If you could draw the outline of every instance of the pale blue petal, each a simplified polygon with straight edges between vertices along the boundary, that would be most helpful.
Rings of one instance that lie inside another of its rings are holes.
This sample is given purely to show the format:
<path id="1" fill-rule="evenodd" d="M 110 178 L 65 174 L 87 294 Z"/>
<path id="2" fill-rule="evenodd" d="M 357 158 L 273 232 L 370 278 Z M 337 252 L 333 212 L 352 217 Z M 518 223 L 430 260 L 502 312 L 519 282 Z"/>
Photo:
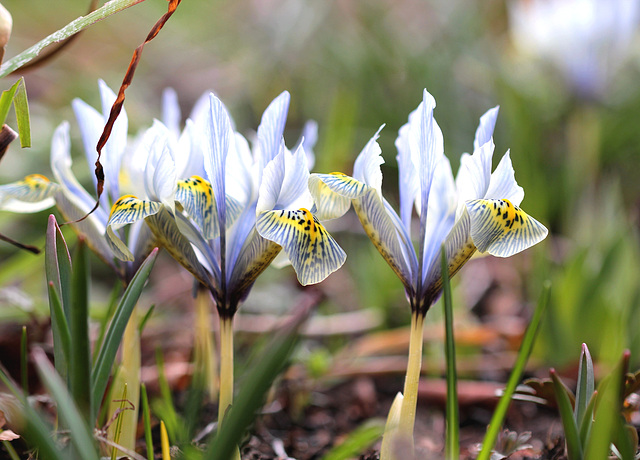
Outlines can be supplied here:
<path id="1" fill-rule="evenodd" d="M 183 232 L 184 226 L 179 227 L 174 216 L 163 206 L 158 213 L 150 216 L 145 219 L 157 241 L 166 249 L 169 254 L 192 274 L 195 278 L 215 292 L 216 288 L 209 273 L 201 263 L 189 241 Z"/>
<path id="2" fill-rule="evenodd" d="M 52 139 L 51 152 L 51 167 L 58 184 L 62 187 L 64 192 L 68 199 L 73 201 L 76 207 L 80 209 L 86 214 L 94 207 L 96 200 L 90 195 L 86 191 L 80 184 L 72 173 L 71 168 L 72 162 L 70 154 L 69 123 L 63 122 L 55 131 Z M 105 226 L 108 219 L 107 214 L 103 208 L 99 207 L 92 214 Z"/>
<path id="3" fill-rule="evenodd" d="M 152 128 L 156 135 L 150 147 L 150 151 L 145 170 L 145 186 L 148 198 L 162 203 L 173 211 L 177 182 L 176 169 L 168 137 L 169 133 L 166 127 L 160 122 L 155 122 Z"/>
<path id="4" fill-rule="evenodd" d="M 312 120 L 308 120 L 304 125 L 301 137 L 294 150 L 294 152 L 298 145 L 302 145 L 306 154 L 307 160 L 307 166 L 310 172 L 315 164 L 315 159 L 314 148 L 318 138 L 318 125 L 316 121 Z"/>
<path id="5" fill-rule="evenodd" d="M 490 199 L 507 199 L 517 206 L 520 205 L 524 197 L 524 189 L 518 185 L 515 179 L 515 175 L 510 156 L 510 152 L 508 150 L 491 176 L 489 187 L 483 198 Z"/>
<path id="6" fill-rule="evenodd" d="M 218 287 L 221 276 L 220 269 L 220 261 L 214 248 L 203 236 L 201 231 L 193 225 L 191 221 L 184 215 L 178 213 L 175 215 L 177 225 L 181 233 L 191 244 L 199 261 L 209 273 L 213 274 L 211 282 Z"/>
<path id="7" fill-rule="evenodd" d="M 381 195 L 382 175 L 380 165 L 384 163 L 384 159 L 381 155 L 381 149 L 377 141 L 381 131 L 385 125 L 381 125 L 377 131 L 365 146 L 356 159 L 354 166 L 354 170 L 353 177 L 357 180 L 375 189 Z"/>
<path id="8" fill-rule="evenodd" d="M 492 139 L 495 126 L 499 110 L 499 106 L 497 106 L 491 109 L 490 109 L 480 118 L 480 122 L 475 134 L 474 145 L 474 151 L 488 142 Z"/>
<path id="9" fill-rule="evenodd" d="M 123 107 L 113 126 L 110 137 L 106 144 L 102 153 L 101 160 L 104 167 L 105 179 L 105 185 L 109 192 L 111 199 L 115 201 L 120 194 L 119 189 L 119 176 L 122 157 L 125 151 L 127 140 L 128 120 L 126 111 Z M 105 125 L 109 117 L 112 106 L 116 99 L 116 94 L 108 87 L 104 81 L 99 80 L 99 84 L 102 103 L 103 121 Z"/>
<path id="10" fill-rule="evenodd" d="M 72 105 L 79 128 L 89 170 L 93 171 L 97 157 L 97 151 L 96 149 L 98 141 L 104 128 L 104 120 L 101 113 L 80 99 L 77 98 L 72 101 Z M 90 174 L 95 189 L 97 185 L 97 179 L 94 174 Z"/>
<path id="11" fill-rule="evenodd" d="M 422 285 L 424 289 L 428 284 L 428 280 L 432 277 L 431 273 L 438 264 L 440 248 L 450 231 L 454 225 L 456 216 L 457 198 L 450 162 L 446 157 L 442 156 L 434 174 L 431 190 L 431 196 L 426 224 L 425 237 L 423 244 Z"/>
<path id="12" fill-rule="evenodd" d="M 366 192 L 352 202 L 355 210 L 366 233 L 374 245 L 396 274 L 400 278 L 408 292 L 414 292 L 413 275 L 410 264 L 405 257 L 405 251 L 401 247 L 398 231 L 402 231 L 395 227 L 400 223 L 399 218 L 392 219 L 389 214 L 378 193 L 374 188 L 369 188 Z"/>
<path id="13" fill-rule="evenodd" d="M 226 257 L 227 265 L 234 274 L 230 276 L 241 277 L 242 268 L 234 267 L 238 264 L 242 265 L 250 263 L 246 260 L 247 254 L 244 255 L 245 259 L 244 262 L 238 259 L 244 256 L 240 255 L 244 247 L 248 244 L 247 241 L 255 230 L 256 214 L 256 210 L 255 201 L 248 206 L 245 207 L 233 226 L 227 230 L 227 253 Z"/>
<path id="14" fill-rule="evenodd" d="M 307 166 L 306 157 L 303 149 L 300 145 L 297 150 L 292 154 L 285 148 L 269 163 L 264 171 L 257 206 L 257 212 L 284 209 L 296 209 L 302 207 L 312 207 L 313 201 L 308 188 L 309 172 Z"/>
<path id="15" fill-rule="evenodd" d="M 493 141 L 491 139 L 473 152 L 473 155 L 463 154 L 460 161 L 460 167 L 456 179 L 456 186 L 458 193 L 458 199 L 461 204 L 469 200 L 474 199 L 483 198 L 488 190 L 491 177 L 492 157 L 494 149 Z"/>
<path id="16" fill-rule="evenodd" d="M 296 273 L 300 284 L 306 285 L 319 283 L 332 273 L 340 268 L 346 259 L 346 255 L 337 243 L 309 210 L 305 209 L 293 210 L 267 211 L 258 214 L 256 225 L 257 231 L 264 237 L 279 244 L 287 254 Z"/>
<path id="17" fill-rule="evenodd" d="M 409 133 L 410 129 L 409 124 L 406 124 L 400 128 L 398 137 L 395 142 L 396 147 L 399 153 L 396 158 L 398 166 L 399 182 L 400 215 L 405 229 L 410 236 L 411 230 L 411 222 L 413 207 L 419 192 L 419 188 L 418 171 L 412 160 Z"/>
<path id="18" fill-rule="evenodd" d="M 174 137 L 178 138 L 180 134 L 181 111 L 179 106 L 177 94 L 173 88 L 165 88 L 162 94 L 162 121 L 172 134 Z"/>
<path id="19" fill-rule="evenodd" d="M 543 240 L 548 235 L 548 230 L 539 222 L 509 201 L 500 199 L 491 199 L 489 200 L 473 200 L 466 203 L 471 222 L 470 234 L 475 245 L 480 252 L 487 252 L 495 256 L 508 257 L 532 246 Z"/>
<path id="20" fill-rule="evenodd" d="M 238 133 L 234 133 L 235 142 L 231 143 L 230 147 L 236 147 L 230 149 L 226 162 L 226 193 L 241 203 L 246 204 L 253 198 L 257 199 L 257 190 L 254 191 L 254 186 L 252 174 L 253 163 L 253 159 L 249 145 L 245 138 Z"/>
<path id="21" fill-rule="evenodd" d="M 283 248 L 280 245 L 261 236 L 256 230 L 253 224 L 249 228 L 249 232 L 243 240 L 243 244 L 240 248 L 238 255 L 234 262 L 231 275 L 228 284 L 228 288 L 233 301 L 237 303 L 244 300 L 256 279 L 270 264 Z M 255 223 L 255 213 L 253 213 L 253 223 Z"/>
<path id="22" fill-rule="evenodd" d="M 260 176 L 267 164 L 279 154 L 290 101 L 290 97 L 289 92 L 285 91 L 272 101 L 263 114 L 257 133 L 259 152 L 259 157 L 258 161 L 260 166 L 259 171 Z"/>
<path id="23" fill-rule="evenodd" d="M 208 118 L 205 127 L 205 134 L 206 140 L 204 154 L 204 165 L 215 196 L 226 196 L 225 178 L 226 176 L 226 158 L 229 151 L 230 142 L 233 142 L 233 133 L 231 127 L 230 118 L 226 109 L 221 101 L 214 95 L 210 93 L 210 109 L 207 114 Z M 225 200 L 216 200 L 216 205 L 218 213 L 219 223 L 219 228 L 226 228 L 226 217 Z"/>

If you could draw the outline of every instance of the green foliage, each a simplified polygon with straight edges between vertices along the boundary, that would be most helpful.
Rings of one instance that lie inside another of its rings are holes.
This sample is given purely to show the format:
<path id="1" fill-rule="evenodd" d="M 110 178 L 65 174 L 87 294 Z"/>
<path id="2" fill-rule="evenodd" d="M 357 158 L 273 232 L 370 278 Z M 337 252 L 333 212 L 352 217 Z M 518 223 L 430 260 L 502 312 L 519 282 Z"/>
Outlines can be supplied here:
<path id="1" fill-rule="evenodd" d="M 525 368 L 526 363 L 532 351 L 541 320 L 549 302 L 551 287 L 550 283 L 546 281 L 541 294 L 538 303 L 519 349 L 518 355 L 505 389 L 495 410 L 483 441 L 481 450 L 477 458 L 479 460 L 488 460 L 494 445 L 498 437 L 509 406 Z"/>
<path id="2" fill-rule="evenodd" d="M 31 147 L 30 118 L 26 90 L 26 86 L 24 81 L 24 77 L 20 77 L 10 89 L 3 91 L 0 97 L 0 127 L 5 123 L 11 104 L 13 103 L 15 110 L 21 147 Z"/>

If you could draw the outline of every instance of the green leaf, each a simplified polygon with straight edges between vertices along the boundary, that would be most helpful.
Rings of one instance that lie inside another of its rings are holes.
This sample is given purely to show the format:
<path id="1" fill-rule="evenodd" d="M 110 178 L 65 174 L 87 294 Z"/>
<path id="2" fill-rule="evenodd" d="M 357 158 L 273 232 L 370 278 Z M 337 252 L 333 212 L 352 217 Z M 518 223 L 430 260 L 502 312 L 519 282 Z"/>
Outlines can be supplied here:
<path id="1" fill-rule="evenodd" d="M 7 90 L 3 91 L 0 97 L 0 126 L 4 124 L 8 115 L 11 105 L 13 101 L 19 84 L 22 78 L 17 81 Z"/>
<path id="2" fill-rule="evenodd" d="M 114 0 L 105 3 L 102 7 L 84 16 L 79 17 L 64 27 L 53 33 L 23 52 L 11 59 L 6 61 L 0 68 L 0 78 L 5 77 L 29 62 L 36 57 L 47 46 L 65 39 L 73 35 L 92 24 L 125 9 L 143 1 L 144 0 Z"/>
<path id="3" fill-rule="evenodd" d="M 141 398 L 144 427 L 145 440 L 147 455 L 147 460 L 154 460 L 154 453 L 152 436 L 151 429 L 151 418 L 148 399 L 145 383 L 141 383 Z"/>
<path id="4" fill-rule="evenodd" d="M 18 399 L 22 406 L 23 413 L 27 423 L 25 430 L 25 438 L 29 443 L 31 447 L 37 447 L 39 456 L 46 460 L 68 460 L 68 453 L 61 450 L 54 442 L 51 435 L 54 429 L 45 422 L 45 417 L 41 415 L 29 404 L 24 396 L 2 369 L 0 367 L 0 379 L 5 385 Z"/>
<path id="5" fill-rule="evenodd" d="M 542 292 L 530 323 L 525 334 L 513 369 L 502 396 L 495 410 L 486 434 L 482 444 L 482 448 L 476 460 L 489 460 L 491 452 L 500 432 L 502 424 L 506 415 L 512 397 L 520 380 L 526 364 L 531 352 L 540 324 L 542 316 L 549 302 L 551 283 L 547 280 L 543 285 Z"/>
<path id="6" fill-rule="evenodd" d="M 22 329 L 20 349 L 21 376 L 21 383 L 23 392 L 26 396 L 28 393 L 28 354 L 27 331 L 26 326 L 23 326 Z"/>
<path id="7" fill-rule="evenodd" d="M 577 385 L 575 398 L 574 417 L 578 426 L 582 426 L 582 421 L 587 407 L 595 389 L 595 382 L 592 358 L 589 352 L 587 345 L 583 343 L 581 352 Z"/>
<path id="8" fill-rule="evenodd" d="M 148 278 L 159 250 L 155 248 L 139 268 L 125 292 L 117 308 L 97 357 L 91 376 L 92 388 L 92 396 L 91 400 L 92 414 L 91 420 L 95 419 L 96 412 L 102 400 L 117 351 L 123 336 L 126 326 L 143 288 Z"/>
<path id="9" fill-rule="evenodd" d="M 350 433 L 342 443 L 330 450 L 323 458 L 323 460 L 347 460 L 358 456 L 372 444 L 382 435 L 384 428 L 384 421 L 380 419 L 372 419 L 365 422 Z"/>
<path id="10" fill-rule="evenodd" d="M 551 369 L 550 374 L 554 387 L 556 399 L 563 426 L 567 448 L 567 455 L 569 460 L 582 460 L 583 456 L 583 450 L 578 432 L 576 421 L 573 416 L 573 410 L 569 395 L 570 392 L 562 382 L 553 368 Z"/>
<path id="11" fill-rule="evenodd" d="M 31 147 L 30 119 L 28 102 L 24 77 L 21 77 L 19 81 L 17 90 L 13 100 L 14 104 L 21 146 L 22 148 Z"/>
<path id="12" fill-rule="evenodd" d="M 70 351 L 69 377 L 71 394 L 79 410 L 87 421 L 91 421 L 91 396 L 90 371 L 91 367 L 89 334 L 88 333 L 88 301 L 89 269 L 87 249 L 84 240 L 80 237 L 74 257 L 74 265 L 71 283 L 71 314 L 70 327 L 72 347 Z"/>
<path id="13" fill-rule="evenodd" d="M 257 411 L 263 403 L 265 396 L 274 380 L 284 368 L 297 342 L 298 336 L 297 332 L 304 318 L 298 317 L 288 330 L 274 334 L 275 338 L 270 345 L 265 348 L 265 352 L 261 353 L 249 368 L 252 369 L 229 411 L 225 416 L 224 420 L 215 438 L 204 454 L 203 459 L 208 460 L 227 460 L 231 458 L 243 436 L 245 430 L 253 420 Z"/>
<path id="14" fill-rule="evenodd" d="M 80 457 L 84 460 L 99 460 L 92 436 L 92 427 L 86 423 L 68 391 L 63 381 L 49 362 L 45 353 L 40 349 L 35 349 L 32 354 L 39 375 L 51 395 L 57 404 L 58 414 L 70 431 L 70 439 L 72 444 Z"/>
<path id="15" fill-rule="evenodd" d="M 597 403 L 598 397 L 598 392 L 594 391 L 584 412 L 582 418 L 581 422 L 579 424 L 579 429 L 580 441 L 581 445 L 585 446 L 590 435 L 593 423 L 593 418 L 595 407 Z"/>
<path id="16" fill-rule="evenodd" d="M 71 276 L 71 261 L 66 243 L 54 216 L 50 214 L 46 233 L 45 254 L 45 267 L 47 280 L 56 296 L 49 295 L 50 312 L 54 349 L 54 361 L 56 369 L 62 378 L 66 380 L 68 371 L 70 344 L 69 317 L 71 286 L 70 280 Z M 58 304 L 53 303 L 57 299 Z"/>
<path id="17" fill-rule="evenodd" d="M 449 274 L 448 263 L 444 246 L 441 251 L 441 266 L 443 293 L 443 298 L 445 321 L 445 345 L 446 367 L 447 394 L 446 399 L 446 425 L 445 458 L 449 460 L 459 459 L 459 412 L 457 392 L 457 374 L 455 352 L 455 341 L 453 327 L 453 321 L 452 298 Z"/>
<path id="18" fill-rule="evenodd" d="M 49 282 L 49 300 L 51 311 L 51 321 L 57 325 L 56 330 L 54 334 L 54 357 L 58 355 L 58 353 L 62 356 L 65 363 L 69 363 L 70 359 L 71 339 L 71 333 L 63 311 L 60 299 L 53 285 L 53 282 Z M 58 350 L 55 349 L 58 346 Z"/>

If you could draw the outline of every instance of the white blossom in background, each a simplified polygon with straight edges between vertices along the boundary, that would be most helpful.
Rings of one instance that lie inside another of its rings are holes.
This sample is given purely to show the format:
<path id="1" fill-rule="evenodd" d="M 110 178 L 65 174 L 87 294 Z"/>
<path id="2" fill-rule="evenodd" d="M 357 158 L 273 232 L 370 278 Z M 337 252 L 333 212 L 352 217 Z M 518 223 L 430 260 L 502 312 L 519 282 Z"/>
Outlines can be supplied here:
<path id="1" fill-rule="evenodd" d="M 508 3 L 511 39 L 518 50 L 524 54 L 547 62 L 557 69 L 573 92 L 578 96 L 591 99 L 599 99 L 604 95 L 618 71 L 631 55 L 640 12 L 640 1 L 636 0 L 515 0 Z"/>

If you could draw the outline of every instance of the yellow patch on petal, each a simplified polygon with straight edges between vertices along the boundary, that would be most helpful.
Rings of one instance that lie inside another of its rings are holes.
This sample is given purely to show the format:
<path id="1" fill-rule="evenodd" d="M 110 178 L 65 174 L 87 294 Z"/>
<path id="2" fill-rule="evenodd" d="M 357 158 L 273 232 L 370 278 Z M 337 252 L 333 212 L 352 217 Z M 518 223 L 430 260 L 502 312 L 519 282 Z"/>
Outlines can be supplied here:
<path id="1" fill-rule="evenodd" d="M 317 219 L 309 210 L 303 208 L 298 210 L 289 210 L 267 211 L 260 214 L 256 224 L 258 231 L 263 237 L 271 240 L 282 246 L 286 252 L 297 274 L 299 282 L 303 285 L 315 284 L 323 280 L 330 274 L 335 271 L 344 263 L 346 256 L 344 252 Z"/>
<path id="2" fill-rule="evenodd" d="M 0 187 L 0 196 L 5 195 L 10 198 L 32 203 L 43 200 L 51 196 L 56 189 L 57 185 L 44 176 L 39 174 L 32 174 L 27 176 L 21 181 L 20 181 Z"/>
<path id="3" fill-rule="evenodd" d="M 539 222 L 508 200 L 504 199 L 490 199 L 488 200 L 473 200 L 466 203 L 471 221 L 470 233 L 474 243 L 480 252 L 487 252 L 495 256 L 508 257 L 530 247 L 543 240 L 548 235 L 548 230 Z"/>

